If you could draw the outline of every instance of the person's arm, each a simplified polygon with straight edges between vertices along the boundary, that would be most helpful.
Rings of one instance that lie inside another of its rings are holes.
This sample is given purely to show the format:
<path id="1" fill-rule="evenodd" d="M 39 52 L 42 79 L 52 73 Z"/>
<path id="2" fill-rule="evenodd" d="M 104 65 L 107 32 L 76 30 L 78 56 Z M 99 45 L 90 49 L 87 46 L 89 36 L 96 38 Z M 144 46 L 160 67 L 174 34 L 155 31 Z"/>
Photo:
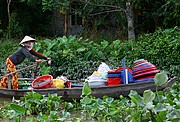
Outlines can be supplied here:
<path id="1" fill-rule="evenodd" d="M 30 53 L 35 56 L 41 59 L 43 59 L 47 60 L 48 58 L 41 54 L 32 49 L 31 51 L 30 49 Z"/>

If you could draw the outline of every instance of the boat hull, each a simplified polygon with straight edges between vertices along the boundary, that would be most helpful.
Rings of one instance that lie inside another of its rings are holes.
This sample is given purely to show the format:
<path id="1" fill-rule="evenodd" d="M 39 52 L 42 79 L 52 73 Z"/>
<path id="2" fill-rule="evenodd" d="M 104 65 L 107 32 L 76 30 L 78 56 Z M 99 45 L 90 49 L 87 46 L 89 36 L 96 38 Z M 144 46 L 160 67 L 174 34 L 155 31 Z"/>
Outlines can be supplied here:
<path id="1" fill-rule="evenodd" d="M 149 81 L 136 83 L 126 84 L 122 84 L 114 86 L 109 86 L 93 87 L 91 88 L 92 92 L 91 95 L 98 98 L 102 98 L 103 96 L 107 96 L 115 98 L 119 98 L 121 96 L 119 95 L 128 96 L 131 90 L 137 91 L 140 95 L 141 94 L 146 90 L 150 90 L 149 89 L 156 92 L 156 88 L 158 88 L 157 90 L 162 90 L 166 88 L 171 86 L 177 79 L 178 78 L 174 78 L 170 80 L 169 80 L 167 84 L 164 86 L 159 86 L 157 87 L 155 83 L 153 81 Z M 29 92 L 33 91 L 43 95 L 53 94 L 57 94 L 58 96 L 62 96 L 62 99 L 66 101 L 70 101 L 74 99 L 78 99 L 77 100 L 81 99 L 82 89 L 82 87 L 75 87 L 73 88 L 68 88 L 58 89 L 54 88 L 44 89 L 34 89 L 30 90 L 26 89 L 21 89 L 15 90 L 11 89 L 0 89 L 0 97 L 8 98 L 16 97 L 14 98 L 19 98 L 23 96 L 28 92 Z"/>

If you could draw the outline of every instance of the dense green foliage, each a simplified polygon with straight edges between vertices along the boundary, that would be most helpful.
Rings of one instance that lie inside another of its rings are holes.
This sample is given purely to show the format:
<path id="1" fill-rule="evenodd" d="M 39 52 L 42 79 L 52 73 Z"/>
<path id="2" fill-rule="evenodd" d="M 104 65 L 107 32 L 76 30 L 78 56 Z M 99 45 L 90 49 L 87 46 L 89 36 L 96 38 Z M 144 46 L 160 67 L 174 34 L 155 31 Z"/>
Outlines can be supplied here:
<path id="1" fill-rule="evenodd" d="M 180 75 L 180 70 L 179 72 L 180 66 L 180 56 L 179 58 L 180 52 L 180 29 L 176 27 L 173 29 L 167 29 L 163 31 L 160 30 L 155 32 L 154 34 L 148 34 L 144 36 L 142 36 L 137 39 L 139 40 L 138 43 L 139 47 L 137 48 L 141 48 L 141 52 L 140 55 L 144 57 L 144 56 L 159 67 L 159 68 L 163 70 L 169 71 L 173 74 L 171 75 Z"/>
<path id="2" fill-rule="evenodd" d="M 43 12 L 42 7 L 41 0 L 35 1 L 29 0 L 26 2 L 22 2 L 25 0 L 14 0 L 10 2 L 10 25 L 11 35 L 13 38 L 17 38 L 21 37 L 26 34 L 31 35 L 47 36 L 49 35 L 48 31 L 49 31 L 48 25 L 50 24 L 52 17 L 52 12 L 48 11 L 48 10 Z M 0 37 L 7 37 L 8 31 L 8 21 L 7 4 L 7 0 L 1 0 L 0 3 L 0 12 L 1 10 L 0 19 L 0 29 L 4 30 L 1 32 L 0 33 Z"/>
<path id="3" fill-rule="evenodd" d="M 105 62 L 112 69 L 116 68 L 121 67 L 121 62 L 122 58 L 126 57 L 126 63 L 129 68 L 133 68 L 133 61 L 143 58 L 156 65 L 160 70 L 164 70 L 169 72 L 171 76 L 179 75 L 180 73 L 179 68 L 180 70 L 180 56 L 179 58 L 180 52 L 180 29 L 176 27 L 172 29 L 161 30 L 157 30 L 155 33 L 143 35 L 138 38 L 136 42 L 129 40 L 124 42 L 119 40 L 109 41 L 111 40 L 99 40 L 99 43 L 96 43 L 87 39 L 85 40 L 82 38 L 78 38 L 75 36 L 65 37 L 65 36 L 52 39 L 47 39 L 38 41 L 35 46 L 35 49 L 40 52 L 47 56 L 52 58 L 52 63 L 50 67 L 50 73 L 55 77 L 63 74 L 70 79 L 83 79 L 87 77 L 93 73 L 97 69 L 101 62 Z M 5 52 L 1 57 L 1 65 L 3 71 L 5 62 L 5 58 L 10 54 L 8 53 L 13 51 L 15 47 L 12 48 L 10 42 L 4 42 L 3 46 L 0 50 Z M 31 77 L 29 69 L 24 73 L 23 77 Z M 47 69 L 49 66 L 43 63 L 41 68 Z M 24 62 L 21 66 L 25 66 Z M 10 51 L 5 51 L 3 51 L 7 49 Z"/>
<path id="4" fill-rule="evenodd" d="M 128 98 L 121 96 L 117 99 L 106 96 L 102 98 L 96 98 L 90 95 L 92 91 L 87 82 L 85 82 L 83 88 L 82 93 L 82 97 L 79 103 L 76 101 L 72 102 L 68 102 L 61 100 L 61 96 L 54 94 L 46 96 L 41 95 L 35 92 L 29 92 L 23 97 L 19 100 L 15 100 L 13 99 L 12 103 L 4 103 L 2 108 L 0 108 L 0 119 L 7 120 L 9 119 L 18 121 L 19 122 L 23 121 L 32 122 L 42 122 L 46 121 L 59 122 L 69 121 L 76 122 L 92 120 L 100 122 L 106 122 L 104 121 L 115 122 L 150 122 L 148 121 L 155 122 L 159 122 L 166 121 L 177 122 L 180 118 L 180 106 L 179 102 L 180 98 L 179 94 L 180 88 L 180 80 L 177 80 L 173 87 L 169 89 L 170 90 L 165 92 L 159 91 L 154 92 L 150 90 L 144 91 L 143 95 L 139 95 L 136 91 L 130 91 Z M 163 84 L 167 82 L 167 75 L 164 73 L 158 73 L 157 79 L 155 77 L 155 82 L 159 84 Z"/>
<path id="5" fill-rule="evenodd" d="M 180 54 L 180 29 L 176 27 L 172 29 L 158 30 L 154 34 L 149 34 L 139 37 L 136 42 L 131 40 L 123 42 L 119 40 L 111 41 L 101 40 L 99 44 L 89 40 L 84 40 L 81 38 L 77 38 L 74 36 L 68 37 L 57 38 L 53 40 L 45 40 L 41 43 L 38 43 L 37 47 L 41 47 L 43 48 L 38 48 L 46 54 L 52 57 L 53 61 L 52 70 L 52 74 L 57 72 L 62 73 L 72 79 L 77 79 L 86 77 L 96 70 L 102 61 L 108 64 L 112 69 L 115 68 L 121 67 L 121 59 L 125 57 L 127 62 L 127 66 L 131 68 L 133 67 L 133 61 L 142 58 L 146 59 L 157 66 L 161 70 L 169 71 L 170 75 L 178 75 L 180 74 L 179 70 L 180 66 L 180 59 L 178 55 Z"/>
<path id="6" fill-rule="evenodd" d="M 61 12 L 65 12 L 68 14 L 77 14 L 86 19 L 86 23 L 84 23 L 84 36 L 92 35 L 93 36 L 98 35 L 102 37 L 108 36 L 103 34 L 102 30 L 109 30 L 110 35 L 113 27 L 117 28 L 116 33 L 117 38 L 125 38 L 127 35 L 127 21 L 125 17 L 125 13 L 120 10 L 126 9 L 126 2 L 128 1 L 122 0 L 115 0 L 111 1 L 107 0 L 87 0 L 92 4 L 88 4 L 82 0 L 64 0 L 58 1 L 60 0 L 55 1 L 49 0 L 13 0 L 10 4 L 10 24 L 11 36 L 15 38 L 28 34 L 28 35 L 45 36 L 45 37 L 49 36 L 53 36 L 59 33 L 55 33 L 56 30 L 52 30 L 51 25 L 56 21 L 57 14 Z M 135 23 L 134 21 L 135 30 L 137 35 L 144 33 L 154 32 L 158 27 L 165 28 L 171 28 L 175 26 L 179 26 L 180 24 L 179 16 L 180 10 L 180 4 L 179 0 L 153 0 L 155 1 L 147 0 L 128 0 L 133 4 L 133 8 Z M 0 19 L 0 37 L 7 37 L 8 29 L 8 24 L 7 1 L 5 0 L 0 0 L 0 12 L 1 10 Z M 75 1 L 80 5 L 80 9 L 70 11 L 70 4 Z M 57 9 L 57 13 L 53 12 Z"/>
<path id="7" fill-rule="evenodd" d="M 6 72 L 5 61 L 7 57 L 15 51 L 16 51 L 16 49 L 18 45 L 18 43 L 17 42 L 13 40 L 9 41 L 4 40 L 0 40 L 0 44 L 1 42 L 0 47 L 0 53 L 1 51 L 0 55 L 1 59 L 0 57 L 0 70 L 1 76 Z M 12 43 L 13 42 L 15 43 Z"/>

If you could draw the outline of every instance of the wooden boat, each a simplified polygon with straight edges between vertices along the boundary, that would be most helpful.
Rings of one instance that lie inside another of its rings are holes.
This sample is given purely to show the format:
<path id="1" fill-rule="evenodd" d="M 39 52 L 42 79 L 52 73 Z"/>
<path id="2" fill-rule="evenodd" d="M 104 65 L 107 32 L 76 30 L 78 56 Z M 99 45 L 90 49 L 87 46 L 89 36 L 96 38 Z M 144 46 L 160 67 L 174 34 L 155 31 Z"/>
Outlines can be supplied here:
<path id="1" fill-rule="evenodd" d="M 168 88 L 172 86 L 173 83 L 177 81 L 178 77 L 174 77 L 167 82 L 166 85 L 157 87 L 153 81 L 149 81 L 143 82 L 126 84 L 122 84 L 114 86 L 107 86 L 91 87 L 92 91 L 91 95 L 97 97 L 97 98 L 101 98 L 106 95 L 107 96 L 115 98 L 119 98 L 120 95 L 127 96 L 131 92 L 129 91 L 134 90 L 141 94 L 146 90 L 151 89 L 152 91 L 156 91 L 156 86 L 158 89 L 159 90 L 163 90 Z M 15 90 L 11 89 L 0 89 L 0 97 L 3 98 L 11 97 L 10 98 L 14 97 L 17 98 L 24 96 L 27 92 L 29 92 L 33 91 L 43 95 L 54 94 L 56 94 L 63 97 L 62 98 L 63 100 L 68 101 L 75 99 L 79 100 L 82 93 L 82 87 L 76 87 L 72 88 L 68 88 L 58 89 L 53 88 L 45 89 L 30 89 L 32 90 L 25 89 L 21 89 Z"/>

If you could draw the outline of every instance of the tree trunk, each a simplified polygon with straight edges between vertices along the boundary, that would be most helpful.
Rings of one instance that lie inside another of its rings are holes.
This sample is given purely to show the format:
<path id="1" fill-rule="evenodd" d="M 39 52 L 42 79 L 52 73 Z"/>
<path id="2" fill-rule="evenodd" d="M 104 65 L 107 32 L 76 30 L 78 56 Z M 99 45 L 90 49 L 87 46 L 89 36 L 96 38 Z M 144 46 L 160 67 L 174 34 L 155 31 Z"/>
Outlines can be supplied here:
<path id="1" fill-rule="evenodd" d="M 68 28 L 68 18 L 66 12 L 64 15 L 64 35 L 67 36 Z"/>
<path id="2" fill-rule="evenodd" d="M 126 16 L 128 24 L 128 39 L 132 39 L 135 40 L 135 36 L 134 25 L 134 21 L 133 10 L 133 6 L 130 1 L 130 0 L 127 1 L 129 2 L 126 2 Z"/>
<path id="3" fill-rule="evenodd" d="M 11 0 L 7 0 L 7 5 L 8 19 L 8 36 L 9 40 L 11 37 L 11 24 L 10 26 L 11 22 L 10 9 Z"/>

